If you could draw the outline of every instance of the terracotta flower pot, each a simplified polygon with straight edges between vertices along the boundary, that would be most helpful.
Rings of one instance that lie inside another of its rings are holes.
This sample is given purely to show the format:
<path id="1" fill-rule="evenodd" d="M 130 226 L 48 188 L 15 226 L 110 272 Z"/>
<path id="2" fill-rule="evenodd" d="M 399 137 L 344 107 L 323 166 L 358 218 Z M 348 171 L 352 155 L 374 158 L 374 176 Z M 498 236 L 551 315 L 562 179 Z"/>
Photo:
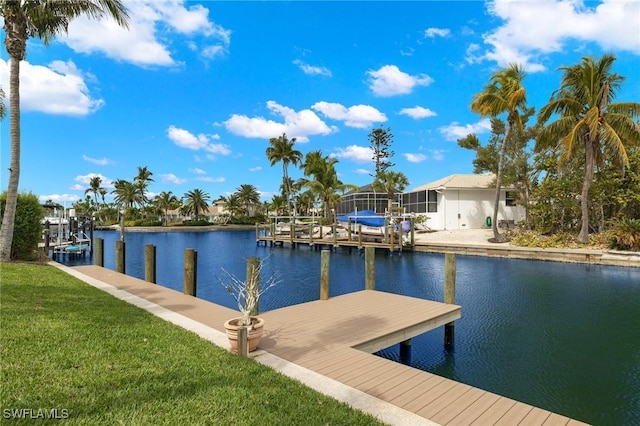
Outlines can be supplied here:
<path id="1" fill-rule="evenodd" d="M 248 348 L 249 352 L 256 350 L 263 333 L 264 321 L 261 317 L 251 317 L 252 326 L 244 326 L 238 325 L 242 318 L 234 318 L 226 321 L 224 325 L 226 330 L 226 334 L 231 345 L 232 352 L 237 353 L 238 344 L 237 343 L 238 336 L 237 329 L 243 327 L 250 327 L 248 335 Z"/>

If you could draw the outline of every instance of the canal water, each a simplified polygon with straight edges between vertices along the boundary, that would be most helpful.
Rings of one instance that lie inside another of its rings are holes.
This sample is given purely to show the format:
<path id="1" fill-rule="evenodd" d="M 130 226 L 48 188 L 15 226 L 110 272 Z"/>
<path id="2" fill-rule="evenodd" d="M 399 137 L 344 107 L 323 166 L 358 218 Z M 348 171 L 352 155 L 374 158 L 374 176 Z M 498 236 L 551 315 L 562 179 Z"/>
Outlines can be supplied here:
<path id="1" fill-rule="evenodd" d="M 468 256 L 457 256 L 456 303 L 462 306 L 462 318 L 456 322 L 454 350 L 444 350 L 442 328 L 413 339 L 411 366 L 596 425 L 640 425 L 640 268 L 632 268 Z M 320 253 L 304 245 L 296 249 L 257 246 L 253 231 L 216 231 L 208 232 L 126 233 L 126 273 L 144 279 L 144 245 L 155 244 L 157 252 L 157 282 L 167 287 L 182 291 L 184 248 L 194 248 L 198 254 L 198 297 L 232 308 L 238 308 L 220 281 L 226 279 L 224 270 L 244 280 L 247 256 L 264 258 L 263 280 L 276 273 L 281 281 L 261 298 L 261 311 L 319 299 Z M 444 255 L 423 253 L 388 254 L 381 252 L 376 255 L 376 286 L 378 290 L 438 301 L 444 298 Z M 364 289 L 364 257 L 355 250 L 340 249 L 331 256 L 330 296 Z M 105 267 L 115 269 L 115 241 L 120 238 L 118 232 L 100 231 L 95 236 L 105 240 Z M 380 356 L 399 361 L 398 345 L 379 352 Z M 57 258 L 65 264 L 91 263 L 91 258 Z"/>

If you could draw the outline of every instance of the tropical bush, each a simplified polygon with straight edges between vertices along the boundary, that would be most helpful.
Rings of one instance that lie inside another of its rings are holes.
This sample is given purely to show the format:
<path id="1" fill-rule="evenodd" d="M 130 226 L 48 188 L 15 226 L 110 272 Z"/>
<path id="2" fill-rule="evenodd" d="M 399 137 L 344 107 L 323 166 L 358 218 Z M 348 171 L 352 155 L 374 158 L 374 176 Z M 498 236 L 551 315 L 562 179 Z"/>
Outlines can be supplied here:
<path id="1" fill-rule="evenodd" d="M 613 228 L 610 246 L 611 248 L 621 250 L 636 251 L 640 251 L 640 219 L 621 219 L 616 222 Z"/>
<path id="2" fill-rule="evenodd" d="M 14 233 L 11 249 L 11 260 L 19 260 L 32 261 L 37 259 L 37 252 L 38 244 L 41 239 L 43 230 L 41 222 L 44 215 L 44 211 L 40 204 L 36 195 L 32 193 L 19 193 L 17 199 Z M 0 197 L 0 213 L 4 214 L 4 209 L 6 202 L 6 191 Z"/>

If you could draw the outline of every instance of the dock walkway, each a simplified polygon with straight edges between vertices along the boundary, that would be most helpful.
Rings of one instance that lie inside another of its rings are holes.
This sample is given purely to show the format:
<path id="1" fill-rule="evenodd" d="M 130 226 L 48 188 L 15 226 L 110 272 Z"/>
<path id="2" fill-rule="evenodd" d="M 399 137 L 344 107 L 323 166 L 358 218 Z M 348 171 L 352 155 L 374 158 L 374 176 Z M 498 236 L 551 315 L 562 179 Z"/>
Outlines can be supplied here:
<path id="1" fill-rule="evenodd" d="M 436 302 L 369 290 L 365 290 L 324 300 L 319 300 L 263 313 L 267 331 L 260 344 L 260 350 L 348 386 L 415 415 L 424 420 L 423 424 L 458 425 L 579 425 L 584 423 L 547 411 L 370 354 L 376 351 L 438 327 L 460 317 L 460 307 Z M 71 269 L 80 274 L 127 292 L 219 331 L 224 332 L 223 321 L 238 315 L 237 311 L 163 287 L 96 266 L 79 266 Z"/>

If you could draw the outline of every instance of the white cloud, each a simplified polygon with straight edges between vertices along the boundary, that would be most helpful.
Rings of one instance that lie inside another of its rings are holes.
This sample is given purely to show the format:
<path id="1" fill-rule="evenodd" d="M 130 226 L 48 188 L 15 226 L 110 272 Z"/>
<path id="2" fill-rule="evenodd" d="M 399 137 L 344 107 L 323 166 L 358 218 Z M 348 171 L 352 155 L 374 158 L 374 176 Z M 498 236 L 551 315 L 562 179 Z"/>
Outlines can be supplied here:
<path id="1" fill-rule="evenodd" d="M 442 161 L 444 158 L 444 153 L 447 151 L 443 150 L 435 149 L 430 149 L 429 152 L 431 156 L 432 159 L 436 161 Z"/>
<path id="2" fill-rule="evenodd" d="M 441 37 L 446 37 L 450 35 L 450 30 L 448 29 L 439 28 L 431 27 L 433 28 L 429 28 L 424 31 L 424 37 L 427 38 L 434 38 L 438 36 Z"/>
<path id="3" fill-rule="evenodd" d="M 75 203 L 81 199 L 76 195 L 68 194 L 51 194 L 49 195 L 42 195 L 38 196 L 39 202 L 44 203 L 50 200 L 56 203 L 63 205 L 71 203 Z"/>
<path id="4" fill-rule="evenodd" d="M 201 175 L 205 175 L 206 173 L 207 172 L 199 168 L 192 168 L 194 169 L 189 169 L 189 171 L 195 174 Z"/>
<path id="5" fill-rule="evenodd" d="M 366 147 L 354 145 L 351 145 L 345 148 L 337 148 L 335 153 L 331 154 L 332 157 L 336 157 L 342 159 L 350 160 L 357 163 L 361 163 L 372 162 L 373 152 L 370 147 Z"/>
<path id="6" fill-rule="evenodd" d="M 161 179 L 163 183 L 183 184 L 187 182 L 187 180 L 186 179 L 177 177 L 176 175 L 172 173 L 167 173 L 169 174 L 160 174 Z"/>
<path id="7" fill-rule="evenodd" d="M 292 62 L 296 65 L 306 74 L 311 75 L 318 75 L 330 77 L 333 76 L 331 72 L 328 68 L 324 67 L 314 66 L 307 64 L 300 60 L 297 59 Z"/>
<path id="8" fill-rule="evenodd" d="M 223 177 L 215 177 L 203 176 L 201 177 L 197 177 L 196 180 L 211 183 L 221 183 L 226 181 L 227 180 Z"/>
<path id="9" fill-rule="evenodd" d="M 403 108 L 398 114 L 410 116 L 415 119 L 427 118 L 428 117 L 433 117 L 437 115 L 435 112 L 429 109 L 418 106 L 411 108 Z"/>
<path id="10" fill-rule="evenodd" d="M 314 104 L 311 108 L 321 113 L 325 116 L 331 119 L 343 121 L 347 127 L 362 128 L 369 128 L 375 123 L 379 123 L 387 121 L 387 116 L 371 106 L 365 105 L 356 105 L 348 108 L 338 103 L 331 103 L 322 101 Z"/>
<path id="11" fill-rule="evenodd" d="M 463 138 L 472 133 L 479 134 L 485 133 L 491 131 L 491 126 L 490 119 L 486 118 L 474 124 L 468 124 L 463 126 L 456 122 L 451 123 L 450 125 L 441 127 L 439 130 L 446 140 L 453 141 Z"/>
<path id="12" fill-rule="evenodd" d="M 215 144 L 210 142 L 210 139 L 219 139 L 218 135 L 208 136 L 204 134 L 195 135 L 187 130 L 175 127 L 173 124 L 167 130 L 167 136 L 177 145 L 181 147 L 193 150 L 203 150 L 213 154 L 225 155 L 230 155 L 231 151 L 227 145 L 221 144 Z"/>
<path id="13" fill-rule="evenodd" d="M 249 171 L 252 172 L 258 172 L 262 170 L 262 167 L 261 166 L 257 166 L 255 167 L 249 168 Z"/>
<path id="14" fill-rule="evenodd" d="M 370 78 L 370 88 L 376 96 L 387 97 L 411 93 L 415 86 L 426 86 L 432 83 L 433 79 L 429 76 L 425 74 L 421 74 L 414 76 L 410 75 L 399 70 L 398 66 L 392 65 L 386 65 L 375 71 L 366 71 Z"/>
<path id="15" fill-rule="evenodd" d="M 295 137 L 298 142 L 308 142 L 308 136 L 319 134 L 325 135 L 337 131 L 336 127 L 330 127 L 319 118 L 314 112 L 309 109 L 297 111 L 285 106 L 281 105 L 271 100 L 267 102 L 267 108 L 274 114 L 283 118 L 285 122 L 278 122 L 260 117 L 255 117 L 251 118 L 245 115 L 234 114 L 227 120 L 223 124 L 229 132 L 242 136 L 250 138 L 260 138 L 267 139 L 280 136 L 285 132 L 289 138 Z"/>
<path id="16" fill-rule="evenodd" d="M 89 188 L 91 179 L 95 177 L 100 177 L 101 181 L 101 187 L 106 188 L 113 188 L 113 183 L 111 179 L 99 173 L 90 173 L 85 175 L 79 175 L 74 178 L 74 181 L 79 185 L 78 190 L 85 190 Z"/>
<path id="17" fill-rule="evenodd" d="M 417 163 L 425 161 L 427 158 L 424 154 L 418 153 L 405 153 L 404 156 L 406 160 L 413 163 Z"/>
<path id="18" fill-rule="evenodd" d="M 104 157 L 100 159 L 95 159 L 83 154 L 82 156 L 83 160 L 84 160 L 90 163 L 98 165 L 103 166 L 114 164 L 114 161 Z"/>
<path id="19" fill-rule="evenodd" d="M 361 168 L 359 168 L 355 170 L 355 173 L 357 174 L 368 175 L 372 173 L 369 170 Z"/>
<path id="20" fill-rule="evenodd" d="M 37 111 L 49 114 L 76 116 L 85 116 L 94 112 L 104 105 L 104 100 L 92 96 L 85 80 L 92 80 L 94 77 L 79 70 L 73 61 L 53 61 L 49 66 L 33 65 L 26 61 L 21 61 L 20 82 L 21 107 L 23 111 Z M 0 59 L 0 83 L 4 88 L 8 87 L 9 71 L 8 61 Z"/>
<path id="21" fill-rule="evenodd" d="M 111 58 L 125 61 L 144 66 L 154 65 L 171 66 L 178 64 L 171 54 L 172 48 L 167 41 L 173 39 L 165 33 L 172 32 L 190 37 L 203 36 L 207 46 L 203 48 L 202 55 L 209 58 L 228 51 L 231 32 L 209 20 L 208 16 L 209 10 L 201 5 L 186 6 L 183 0 L 158 1 L 154 0 L 130 0 L 125 2 L 130 17 L 129 28 L 125 29 L 119 26 L 112 19 L 92 20 L 86 17 L 80 17 L 70 22 L 68 35 L 59 37 L 60 41 L 65 43 L 76 52 L 89 53 L 100 52 Z M 195 42 L 191 40 L 187 42 L 191 47 L 195 47 Z M 216 45 L 211 45 L 211 39 L 218 41 Z"/>
<path id="22" fill-rule="evenodd" d="M 546 69 L 543 63 L 545 54 L 563 51 L 567 42 L 571 40 L 579 42 L 595 43 L 605 50 L 620 50 L 640 54 L 640 44 L 637 39 L 640 32 L 640 3 L 636 0 L 605 0 L 594 7 L 592 2 L 587 5 L 581 0 L 540 0 L 533 2 L 515 2 L 508 0 L 494 0 L 488 3 L 488 10 L 490 14 L 503 20 L 503 25 L 483 36 L 485 43 L 489 46 L 486 52 L 476 55 L 469 55 L 468 61 L 478 62 L 482 60 L 492 60 L 502 67 L 512 63 L 523 64 L 528 72 L 542 71 Z"/>

